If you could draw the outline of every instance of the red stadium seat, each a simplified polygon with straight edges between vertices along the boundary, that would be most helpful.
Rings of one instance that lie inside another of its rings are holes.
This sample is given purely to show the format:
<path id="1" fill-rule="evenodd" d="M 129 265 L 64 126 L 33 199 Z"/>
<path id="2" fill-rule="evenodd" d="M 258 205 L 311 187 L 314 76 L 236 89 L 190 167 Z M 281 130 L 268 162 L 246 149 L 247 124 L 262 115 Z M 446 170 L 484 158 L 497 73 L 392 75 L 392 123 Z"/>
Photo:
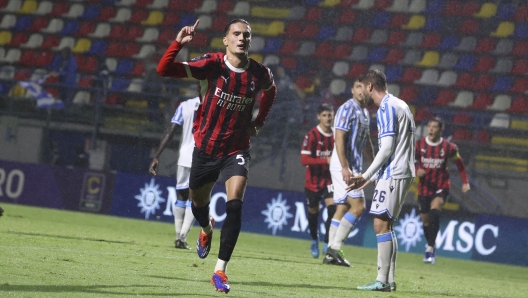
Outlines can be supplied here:
<path id="1" fill-rule="evenodd" d="M 424 40 L 420 46 L 420 47 L 430 49 L 437 47 L 440 43 L 441 39 L 440 35 L 437 33 L 430 33 L 425 36 Z"/>
<path id="2" fill-rule="evenodd" d="M 403 87 L 398 97 L 406 102 L 411 102 L 415 100 L 417 98 L 418 94 L 418 90 L 416 87 L 412 86 L 407 86 Z"/>
<path id="3" fill-rule="evenodd" d="M 392 64 L 394 64 L 402 60 L 404 56 L 403 50 L 402 50 L 399 48 L 394 48 L 392 49 L 391 49 L 383 61 L 383 63 Z"/>
<path id="4" fill-rule="evenodd" d="M 364 64 L 363 64 L 356 63 L 351 66 L 349 72 L 344 76 L 349 77 L 356 78 L 367 71 L 367 66 Z"/>
<path id="5" fill-rule="evenodd" d="M 402 76 L 398 81 L 401 82 L 408 83 L 412 83 L 417 80 L 420 79 L 421 75 L 421 73 L 420 69 L 416 68 L 407 68 Z"/>
<path id="6" fill-rule="evenodd" d="M 281 65 L 291 70 L 294 70 L 297 66 L 296 59 L 292 57 L 284 57 L 281 61 Z"/>
<path id="7" fill-rule="evenodd" d="M 431 103 L 434 105 L 445 106 L 454 101 L 456 97 L 456 95 L 454 91 L 452 90 L 441 90 L 438 95 L 436 99 Z"/>
<path id="8" fill-rule="evenodd" d="M 102 21 L 106 21 L 116 16 L 116 11 L 115 7 L 111 6 L 104 6 L 106 7 L 102 8 L 101 12 L 97 18 L 97 20 Z"/>
<path id="9" fill-rule="evenodd" d="M 342 7 L 349 8 L 359 3 L 359 0 L 341 0 L 338 6 Z"/>
<path id="10" fill-rule="evenodd" d="M 215 13 L 220 14 L 226 14 L 234 9 L 234 2 L 229 0 L 224 0 L 219 3 L 215 12 Z"/>
<path id="11" fill-rule="evenodd" d="M 517 42 L 514 48 L 511 53 L 511 55 L 513 55 L 523 57 L 527 55 L 528 55 L 528 41 L 519 41 L 521 42 Z"/>
<path id="12" fill-rule="evenodd" d="M 333 53 L 333 47 L 329 42 L 325 42 L 320 44 L 319 44 L 313 56 L 321 58 L 326 57 L 331 53 Z"/>
<path id="13" fill-rule="evenodd" d="M 176 36 L 176 32 L 171 28 L 172 29 L 164 29 L 164 30 L 160 32 L 157 42 L 164 44 L 168 43 L 174 40 Z"/>
<path id="14" fill-rule="evenodd" d="M 468 17 L 472 16 L 478 12 L 480 8 L 480 5 L 476 2 L 471 1 L 466 3 L 465 3 L 460 14 L 463 16 L 468 16 Z"/>
<path id="15" fill-rule="evenodd" d="M 404 42 L 406 38 L 406 35 L 404 31 L 392 31 L 387 40 L 384 44 L 389 45 L 398 45 Z"/>
<path id="16" fill-rule="evenodd" d="M 479 22 L 474 19 L 466 19 L 457 31 L 458 33 L 465 34 L 471 34 L 475 33 L 478 30 L 479 26 Z"/>
<path id="17" fill-rule="evenodd" d="M 53 54 L 49 52 L 37 52 L 35 56 L 34 66 L 44 67 L 50 64 L 52 64 L 51 63 L 53 59 Z"/>
<path id="18" fill-rule="evenodd" d="M 490 137 L 488 132 L 486 131 L 480 130 L 477 135 L 477 139 L 478 143 L 482 143 L 485 144 L 490 143 Z"/>
<path id="19" fill-rule="evenodd" d="M 140 76 L 144 74 L 145 73 L 145 69 L 142 61 L 137 61 L 134 65 L 134 67 L 132 71 L 128 74 L 135 76 Z"/>
<path id="20" fill-rule="evenodd" d="M 409 17 L 405 14 L 397 14 L 392 17 L 388 27 L 393 28 L 402 28 L 400 27 L 408 23 L 409 19 Z"/>
<path id="21" fill-rule="evenodd" d="M 140 49 L 140 45 L 137 43 L 132 42 L 125 44 L 123 47 L 124 51 L 122 52 L 120 56 L 127 57 L 131 57 L 134 55 L 138 54 Z"/>
<path id="22" fill-rule="evenodd" d="M 139 26 L 130 26 L 127 31 L 127 32 L 126 36 L 123 36 L 122 39 L 129 40 L 134 40 L 143 36 L 144 32 L 143 28 Z"/>
<path id="23" fill-rule="evenodd" d="M 286 36 L 295 38 L 296 37 L 300 37 L 303 35 L 302 32 L 302 28 L 300 23 L 296 22 L 292 22 L 287 25 L 283 34 Z"/>
<path id="24" fill-rule="evenodd" d="M 148 18 L 148 12 L 147 10 L 139 9 L 134 11 L 131 17 L 128 21 L 128 22 L 136 24 L 138 24 Z"/>
<path id="25" fill-rule="evenodd" d="M 414 117 L 415 122 L 419 122 L 420 121 L 429 119 L 433 117 L 434 115 L 434 114 L 424 107 L 423 107 L 419 109 L 418 110 L 415 114 Z"/>
<path id="26" fill-rule="evenodd" d="M 470 108 L 479 109 L 484 109 L 492 105 L 493 103 L 493 98 L 491 94 L 487 93 L 479 93 L 475 98 L 473 103 L 470 107 Z"/>
<path id="27" fill-rule="evenodd" d="M 31 75 L 31 71 L 28 69 L 23 68 L 19 68 L 15 73 L 13 79 L 17 81 L 25 81 L 29 80 Z"/>
<path id="28" fill-rule="evenodd" d="M 123 54 L 124 50 L 123 44 L 120 42 L 111 42 L 108 46 L 108 47 L 104 55 L 111 56 L 120 56 Z"/>
<path id="29" fill-rule="evenodd" d="M 90 76 L 81 76 L 78 83 L 76 84 L 80 87 L 91 87 L 93 83 L 92 77 Z"/>
<path id="30" fill-rule="evenodd" d="M 319 31 L 319 27 L 318 25 L 313 23 L 309 23 L 309 24 L 305 26 L 303 30 L 302 29 L 301 37 L 306 38 L 312 38 L 316 36 Z"/>
<path id="31" fill-rule="evenodd" d="M 370 38 L 370 29 L 366 28 L 361 28 L 357 30 L 356 30 L 352 38 L 352 42 L 357 43 L 359 43 L 364 42 Z"/>
<path id="32" fill-rule="evenodd" d="M 296 41 L 291 39 L 287 39 L 282 46 L 282 47 L 278 52 L 278 54 L 285 54 L 290 55 L 298 51 L 299 47 L 299 43 Z"/>
<path id="33" fill-rule="evenodd" d="M 351 54 L 351 49 L 350 45 L 346 44 L 342 44 L 338 46 L 337 46 L 333 52 L 333 58 L 339 59 L 343 59 Z"/>
<path id="34" fill-rule="evenodd" d="M 52 10 L 49 14 L 49 16 L 61 16 L 69 11 L 68 2 L 58 2 L 56 3 L 55 3 Z"/>
<path id="35" fill-rule="evenodd" d="M 122 39 L 127 36 L 127 29 L 125 25 L 121 24 L 117 24 L 112 27 L 110 32 L 108 36 L 105 38 L 112 39 Z"/>
<path id="36" fill-rule="evenodd" d="M 495 61 L 493 57 L 487 56 L 482 56 L 478 61 L 475 66 L 472 70 L 474 71 L 481 72 L 487 72 L 492 69 L 495 65 Z"/>
<path id="37" fill-rule="evenodd" d="M 132 5 L 140 7 L 145 7 L 151 4 L 152 4 L 153 0 L 136 0 L 136 2 Z"/>
<path id="38" fill-rule="evenodd" d="M 473 75 L 468 73 L 462 73 L 458 78 L 456 84 L 455 82 L 454 87 L 465 89 L 472 89 L 474 85 L 475 81 L 475 79 Z"/>
<path id="39" fill-rule="evenodd" d="M 352 23 L 355 19 L 356 15 L 355 11 L 350 9 L 343 9 L 341 13 L 336 22 L 338 24 L 348 24 Z"/>
<path id="40" fill-rule="evenodd" d="M 10 43 L 9 42 L 9 46 L 15 47 L 19 47 L 22 44 L 26 43 L 28 39 L 29 38 L 27 34 L 22 32 L 18 32 L 16 33 L 15 33 Z"/>
<path id="41" fill-rule="evenodd" d="M 208 40 L 208 36 L 206 33 L 198 31 L 199 32 L 196 32 L 194 37 L 193 40 L 192 46 L 197 47 L 207 47 L 209 43 Z"/>
<path id="42" fill-rule="evenodd" d="M 79 70 L 93 72 L 97 67 L 98 61 L 97 63 L 97 58 L 93 56 L 87 56 L 89 57 L 85 57 L 81 64 L 78 64 L 78 66 Z"/>
<path id="43" fill-rule="evenodd" d="M 166 14 L 161 25 L 162 26 L 173 26 L 179 22 L 180 18 L 179 14 L 171 12 L 170 12 Z M 223 28 L 222 29 L 223 31 Z"/>
<path id="44" fill-rule="evenodd" d="M 34 65 L 35 60 L 36 56 L 36 52 L 32 50 L 27 50 L 23 52 L 20 58 L 19 63 L 23 65 Z"/>
<path id="45" fill-rule="evenodd" d="M 312 80 L 308 77 L 300 76 L 296 79 L 295 84 L 302 90 L 304 90 L 311 87 L 312 85 Z"/>
<path id="46" fill-rule="evenodd" d="M 486 53 L 492 51 L 495 47 L 496 46 L 495 41 L 491 38 L 488 37 L 481 39 L 478 44 L 474 50 L 475 52 L 480 53 Z"/>
<path id="47" fill-rule="evenodd" d="M 522 22 L 526 22 L 528 18 L 528 5 L 523 5 L 525 6 L 518 7 L 516 10 L 516 12 L 513 18 L 516 21 Z"/>
<path id="48" fill-rule="evenodd" d="M 528 78 L 517 78 L 514 83 L 512 88 L 508 91 L 512 92 L 519 93 L 524 93 L 528 91 Z"/>
<path id="49" fill-rule="evenodd" d="M 214 17 L 210 30 L 217 31 L 222 31 L 226 28 L 225 27 L 229 22 L 229 20 L 224 16 L 221 15 Z"/>
<path id="50" fill-rule="evenodd" d="M 525 114 L 528 113 L 528 97 L 520 96 L 513 100 L 511 107 L 506 111 L 516 113 L 521 113 Z"/>
<path id="51" fill-rule="evenodd" d="M 452 121 L 453 123 L 462 124 L 470 124 L 472 120 L 472 119 L 470 115 L 464 112 L 457 114 L 453 117 Z"/>
<path id="52" fill-rule="evenodd" d="M 450 16 L 460 15 L 460 13 L 462 10 L 462 6 L 461 2 L 456 0 L 452 0 L 447 3 L 443 11 L 442 12 L 443 15 Z"/>
<path id="53" fill-rule="evenodd" d="M 522 60 L 520 60 L 516 61 L 514 66 L 512 70 L 511 69 L 511 74 L 518 75 L 524 75 L 528 74 L 528 60 L 524 59 Z"/>
<path id="54" fill-rule="evenodd" d="M 44 40 L 40 48 L 45 49 L 50 49 L 58 46 L 60 41 L 58 36 L 54 35 L 48 35 Z"/>
<path id="55" fill-rule="evenodd" d="M 303 19 L 305 21 L 318 21 L 322 20 L 322 13 L 321 8 L 317 7 L 312 7 L 310 8 L 309 8 Z"/>
<path id="56" fill-rule="evenodd" d="M 392 0 L 376 0 L 372 8 L 370 9 L 384 11 L 392 5 Z"/>
<path id="57" fill-rule="evenodd" d="M 458 129 L 453 132 L 452 140 L 463 141 L 471 141 L 472 139 L 471 134 L 468 130 L 464 129 Z"/>
<path id="58" fill-rule="evenodd" d="M 75 34 L 78 36 L 86 36 L 91 33 L 93 33 L 96 27 L 95 23 L 91 22 L 83 22 L 80 26 L 79 31 Z"/>
<path id="59" fill-rule="evenodd" d="M 191 1 L 183 0 L 173 0 L 171 1 L 170 1 L 168 9 L 172 11 L 180 11 L 191 12 L 201 7 L 201 1 L 195 0 Z M 229 10 L 228 11 L 232 11 L 232 8 Z"/>
<path id="60" fill-rule="evenodd" d="M 48 18 L 44 17 L 38 17 L 34 19 L 32 24 L 30 28 L 27 30 L 31 31 L 36 32 L 34 31 L 39 31 L 47 27 L 48 25 Z"/>

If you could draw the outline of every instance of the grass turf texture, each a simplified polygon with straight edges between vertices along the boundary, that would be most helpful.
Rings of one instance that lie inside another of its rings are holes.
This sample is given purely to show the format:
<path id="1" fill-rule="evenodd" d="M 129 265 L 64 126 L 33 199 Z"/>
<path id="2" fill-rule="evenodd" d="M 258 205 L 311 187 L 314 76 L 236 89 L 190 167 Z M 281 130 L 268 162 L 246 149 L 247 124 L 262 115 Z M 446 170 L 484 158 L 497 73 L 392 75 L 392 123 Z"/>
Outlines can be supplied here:
<path id="1" fill-rule="evenodd" d="M 220 295 L 209 282 L 216 261 L 220 231 L 215 230 L 210 257 L 204 260 L 198 258 L 194 249 L 198 228 L 193 228 L 187 240 L 194 248 L 189 251 L 174 248 L 174 229 L 171 224 L 30 207 L 1 203 L 6 212 L 0 219 L 0 297 L 12 296 L 31 297 L 100 297 L 145 296 L 216 297 Z M 397 292 L 385 293 L 356 291 L 356 286 L 372 282 L 376 276 L 376 250 L 349 246 L 344 246 L 344 253 L 354 268 L 322 265 L 322 258 L 313 259 L 309 252 L 310 241 L 245 233 L 241 233 L 227 273 L 232 290 L 228 295 L 232 297 L 448 297 L 526 297 L 528 290 L 528 268 L 444 258 L 440 257 L 434 266 L 422 264 L 423 255 L 404 253 L 398 254 Z"/>

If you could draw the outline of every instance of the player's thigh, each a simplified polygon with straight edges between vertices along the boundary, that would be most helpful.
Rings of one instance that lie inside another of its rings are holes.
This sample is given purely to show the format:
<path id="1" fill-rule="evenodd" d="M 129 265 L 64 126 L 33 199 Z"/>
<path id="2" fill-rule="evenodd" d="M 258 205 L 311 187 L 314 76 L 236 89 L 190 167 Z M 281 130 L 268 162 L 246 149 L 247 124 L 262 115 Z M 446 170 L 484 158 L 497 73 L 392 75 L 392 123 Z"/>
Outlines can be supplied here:
<path id="1" fill-rule="evenodd" d="M 430 205 L 430 208 L 433 209 L 442 210 L 444 204 L 447 198 L 449 192 L 445 189 L 442 189 L 442 191 L 434 195 Z"/>
<path id="2" fill-rule="evenodd" d="M 351 196 L 347 196 L 347 201 L 349 205 L 350 206 L 348 211 L 355 215 L 357 217 L 361 216 L 361 215 L 365 209 L 366 204 L 365 202 L 364 193 L 360 193 L 353 197 Z"/>
<path id="3" fill-rule="evenodd" d="M 244 195 L 247 184 L 247 178 L 243 176 L 230 176 L 225 183 L 227 197 L 228 201 L 232 200 L 237 199 L 243 200 Z"/>
<path id="4" fill-rule="evenodd" d="M 224 158 L 222 162 L 222 176 L 226 179 L 226 183 L 225 183 L 228 200 L 238 199 L 243 200 L 244 193 L 247 185 L 249 161 L 250 161 L 251 157 L 248 150 L 242 150 L 234 154 Z"/>
<path id="5" fill-rule="evenodd" d="M 215 183 L 219 176 L 221 169 L 221 160 L 212 156 L 207 155 L 195 148 L 193 152 L 193 160 L 189 176 L 189 182 L 190 196 L 197 207 L 207 204 L 210 200 L 211 191 Z"/>
<path id="6" fill-rule="evenodd" d="M 193 203 L 196 207 L 202 207 L 206 205 L 210 202 L 211 193 L 214 186 L 215 182 L 210 182 L 208 183 L 203 185 L 195 189 L 189 189 L 190 198 L 192 199 Z"/>
<path id="7" fill-rule="evenodd" d="M 187 167 L 179 166 L 178 164 L 177 168 L 176 183 L 176 188 L 177 190 L 184 189 L 188 189 L 189 187 L 189 180 L 191 168 Z"/>
<path id="8" fill-rule="evenodd" d="M 310 213 L 318 212 L 320 207 L 320 202 L 322 197 L 320 192 L 316 192 L 309 189 L 305 188 L 305 194 L 307 206 Z"/>
<path id="9" fill-rule="evenodd" d="M 381 218 L 385 215 L 390 219 L 394 219 L 398 218 L 400 212 L 404 202 L 408 190 L 413 180 L 412 176 L 409 178 L 398 179 L 390 178 L 386 180 L 382 179 L 378 180 L 373 197 L 370 213 Z"/>
<path id="10" fill-rule="evenodd" d="M 347 197 L 356 198 L 360 197 L 364 197 L 364 193 L 363 190 L 353 190 L 347 193 L 346 189 L 348 186 L 343 180 L 342 176 L 341 171 L 331 171 L 331 176 L 333 189 L 333 193 L 334 203 L 338 205 L 341 204 L 349 205 L 349 202 L 347 201 Z"/>
<path id="11" fill-rule="evenodd" d="M 431 203 L 433 198 L 432 196 L 418 196 L 418 205 L 420 214 L 428 214 L 428 211 L 429 213 L 431 207 Z"/>

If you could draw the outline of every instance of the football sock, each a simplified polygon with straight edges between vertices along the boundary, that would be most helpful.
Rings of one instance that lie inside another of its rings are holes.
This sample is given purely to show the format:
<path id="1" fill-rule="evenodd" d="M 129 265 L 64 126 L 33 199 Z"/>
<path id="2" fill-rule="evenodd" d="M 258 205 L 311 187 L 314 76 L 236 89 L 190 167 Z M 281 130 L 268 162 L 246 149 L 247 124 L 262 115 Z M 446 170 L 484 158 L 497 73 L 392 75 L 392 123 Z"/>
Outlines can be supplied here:
<path id="1" fill-rule="evenodd" d="M 176 200 L 173 210 L 175 227 L 176 236 L 179 240 L 179 235 L 180 235 L 184 218 L 185 211 L 186 205 L 186 201 L 180 200 Z"/>
<path id="2" fill-rule="evenodd" d="M 336 219 L 332 219 L 331 224 L 329 230 L 329 246 L 331 247 L 333 242 L 340 223 L 340 221 Z"/>
<path id="3" fill-rule="evenodd" d="M 392 236 L 393 251 L 392 254 L 391 259 L 389 272 L 388 281 L 390 283 L 395 281 L 395 276 L 396 262 L 398 250 L 398 242 L 395 234 L 394 231 L 391 232 Z"/>
<path id="4" fill-rule="evenodd" d="M 226 203 L 226 218 L 223 224 L 220 237 L 220 245 L 218 258 L 226 262 L 229 261 L 237 241 L 238 237 L 240 233 L 242 221 L 242 208 L 243 202 L 238 199 L 234 199 L 236 200 L 231 200 Z"/>
<path id="5" fill-rule="evenodd" d="M 331 225 L 332 219 L 336 211 L 336 204 L 327 206 L 327 219 L 325 223 L 325 232 L 326 230 L 325 237 L 325 243 L 330 243 L 329 240 L 329 230 Z"/>
<path id="6" fill-rule="evenodd" d="M 191 209 L 192 207 L 192 212 L 194 216 L 205 233 L 210 233 L 212 229 L 211 224 L 210 226 L 209 211 L 209 204 L 206 205 L 202 207 L 196 207 L 192 202 Z"/>
<path id="7" fill-rule="evenodd" d="M 318 217 L 319 213 L 311 214 L 313 213 L 308 213 L 308 224 L 310 232 L 312 239 L 318 241 L 318 231 L 317 227 L 318 223 Z"/>
<path id="8" fill-rule="evenodd" d="M 429 213 L 430 231 L 430 238 L 431 236 L 430 242 L 430 244 L 428 240 L 428 245 L 435 247 L 435 243 L 438 232 L 440 228 L 440 211 L 436 209 L 432 209 Z"/>
<path id="9" fill-rule="evenodd" d="M 342 248 L 344 242 L 354 227 L 355 224 L 357 220 L 356 216 L 355 216 L 349 212 L 347 212 L 341 220 L 334 239 L 331 246 L 334 249 L 338 250 Z"/>
<path id="10" fill-rule="evenodd" d="M 391 260 L 393 252 L 392 232 L 377 235 L 378 257 L 378 271 L 376 280 L 377 280 L 387 285 L 389 270 L 390 270 Z"/>
<path id="11" fill-rule="evenodd" d="M 220 270 L 224 272 L 225 274 L 227 267 L 227 263 L 229 263 L 220 259 L 218 259 L 216 264 L 215 267 L 214 272 L 217 272 L 215 271 Z"/>
<path id="12" fill-rule="evenodd" d="M 191 202 L 190 199 L 187 203 L 187 206 L 185 210 L 185 214 L 181 231 L 180 232 L 180 240 L 186 242 L 186 238 L 193 224 L 195 219 L 193 215 L 191 206 Z"/>
<path id="13" fill-rule="evenodd" d="M 425 239 L 426 239 L 428 245 L 431 246 L 431 227 L 429 225 L 427 226 L 424 225 L 423 227 Z M 433 244 L 434 246 L 434 242 L 433 240 Z"/>

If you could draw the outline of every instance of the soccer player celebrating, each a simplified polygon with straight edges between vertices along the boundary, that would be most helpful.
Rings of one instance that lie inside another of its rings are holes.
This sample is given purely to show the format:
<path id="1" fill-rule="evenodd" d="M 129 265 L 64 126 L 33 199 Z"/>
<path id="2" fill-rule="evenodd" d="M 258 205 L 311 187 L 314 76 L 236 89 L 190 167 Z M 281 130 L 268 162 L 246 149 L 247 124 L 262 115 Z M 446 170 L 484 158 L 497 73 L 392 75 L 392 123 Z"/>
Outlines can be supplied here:
<path id="1" fill-rule="evenodd" d="M 330 222 L 332 217 L 335 212 L 335 206 L 333 203 L 332 183 L 328 165 L 330 161 L 330 157 L 334 144 L 334 139 L 332 133 L 332 124 L 334 116 L 333 107 L 327 104 L 323 104 L 318 107 L 317 112 L 317 117 L 319 124 L 308 132 L 305 136 L 302 144 L 301 157 L 301 162 L 306 168 L 305 191 L 308 207 L 308 225 L 312 239 L 311 252 L 314 258 L 319 258 L 318 229 L 318 221 L 320 200 L 324 200 L 327 208 L 328 217 L 325 224 L 326 229 L 325 242 L 323 252 L 324 254 L 328 245 L 328 234 Z"/>
<path id="2" fill-rule="evenodd" d="M 191 202 L 189 199 L 189 178 L 192 159 L 192 153 L 195 145 L 192 130 L 195 113 L 200 103 L 199 97 L 186 100 L 180 103 L 171 121 L 171 125 L 167 130 L 163 137 L 148 170 L 151 175 L 155 176 L 159 157 L 167 145 L 172 139 L 177 126 L 182 126 L 182 135 L 180 145 L 177 172 L 177 181 L 176 185 L 177 197 L 173 210 L 174 216 L 176 237 L 175 244 L 175 248 L 186 249 L 190 249 L 186 241 L 186 237 L 194 222 L 194 218 L 191 208 Z"/>
<path id="3" fill-rule="evenodd" d="M 370 161 L 373 161 L 374 149 L 369 135 L 370 121 L 369 111 L 365 108 L 367 104 L 361 93 L 362 83 L 356 80 L 351 90 L 353 97 L 338 108 L 334 125 L 335 144 L 330 165 L 330 170 L 334 191 L 334 203 L 337 204 L 337 209 L 331 221 L 330 232 L 330 246 L 322 263 L 346 266 L 350 266 L 349 262 L 345 259 L 342 248 L 344 242 L 361 216 L 365 208 L 365 196 L 363 190 L 346 191 L 347 183 L 351 177 L 361 173 L 363 164 L 363 152 Z"/>
<path id="4" fill-rule="evenodd" d="M 440 226 L 440 213 L 449 193 L 450 186 L 449 173 L 447 169 L 447 162 L 450 158 L 457 167 L 463 182 L 462 188 L 462 192 L 465 193 L 470 190 L 470 186 L 467 177 L 463 160 L 459 153 L 456 145 L 442 138 L 443 122 L 441 118 L 435 117 L 428 121 L 427 129 L 428 135 L 416 142 L 416 173 L 419 178 L 418 190 L 420 215 L 423 223 L 424 234 L 428 244 L 423 262 L 433 264 L 435 263 L 435 242 Z"/>
<path id="5" fill-rule="evenodd" d="M 374 217 L 374 229 L 377 238 L 378 248 L 377 278 L 374 282 L 364 286 L 356 287 L 360 290 L 379 291 L 387 291 L 396 290 L 396 284 L 394 280 L 397 252 L 397 240 L 393 231 L 393 223 L 398 217 L 406 195 L 415 175 L 415 125 L 412 113 L 406 103 L 393 95 L 387 93 L 386 78 L 384 74 L 378 70 L 369 70 L 368 72 L 360 76 L 359 80 L 362 84 L 362 94 L 367 102 L 372 102 L 378 106 L 377 117 L 378 140 L 379 150 L 369 168 L 362 174 L 350 178 L 348 190 L 356 189 L 361 190 L 372 181 L 377 181 L 372 201 L 370 212 Z"/>
<path id="6" fill-rule="evenodd" d="M 197 111 L 196 119 L 193 126 L 195 143 L 189 180 L 190 194 L 192 201 L 192 212 L 202 228 L 197 243 L 197 253 L 200 258 L 206 258 L 211 248 L 214 219 L 209 216 L 209 203 L 212 189 L 221 172 L 226 181 L 225 186 L 227 195 L 226 216 L 221 232 L 218 258 L 211 281 L 217 291 L 228 293 L 230 288 L 225 272 L 241 230 L 243 197 L 247 185 L 250 140 L 250 136 L 256 136 L 264 123 L 276 96 L 276 89 L 270 69 L 248 57 L 251 38 L 251 28 L 248 22 L 242 19 L 235 19 L 228 23 L 224 31 L 223 43 L 227 49 L 225 53 L 209 53 L 185 63 L 176 62 L 175 57 L 184 45 L 192 41 L 199 20 L 192 26 L 183 27 L 160 60 L 157 70 L 159 74 L 166 77 L 185 78 L 194 78 L 200 80 L 200 97 L 202 102 Z M 252 122 L 252 111 L 256 97 L 262 91 L 258 115 Z"/>

